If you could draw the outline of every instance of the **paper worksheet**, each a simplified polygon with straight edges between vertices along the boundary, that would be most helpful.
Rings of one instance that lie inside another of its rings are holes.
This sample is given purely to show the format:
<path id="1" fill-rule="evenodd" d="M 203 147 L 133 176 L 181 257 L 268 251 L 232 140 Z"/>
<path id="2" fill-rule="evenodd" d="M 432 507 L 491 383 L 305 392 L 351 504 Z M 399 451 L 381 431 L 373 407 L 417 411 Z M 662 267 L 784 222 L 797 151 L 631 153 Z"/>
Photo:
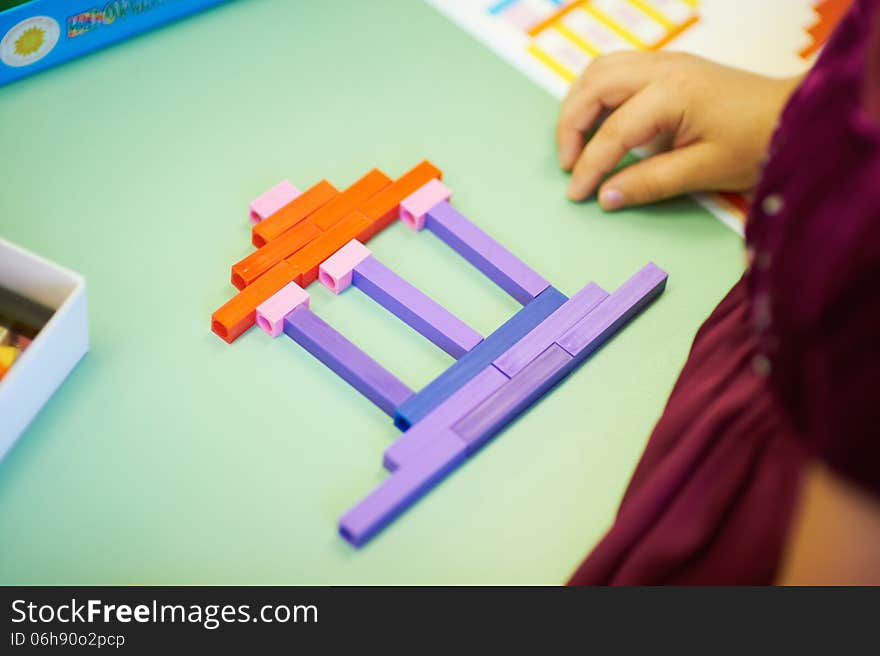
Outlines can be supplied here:
<path id="1" fill-rule="evenodd" d="M 664 49 L 686 51 L 727 64 L 774 76 L 788 76 L 800 73 L 809 67 L 834 22 L 846 8 L 848 0 L 777 0 L 619 0 L 427 0 L 435 7 L 492 49 L 556 97 L 563 98 L 570 83 L 594 57 L 621 49 L 659 50 Z M 733 230 L 742 235 L 746 206 L 745 199 L 735 194 L 696 194 L 696 199 Z"/>

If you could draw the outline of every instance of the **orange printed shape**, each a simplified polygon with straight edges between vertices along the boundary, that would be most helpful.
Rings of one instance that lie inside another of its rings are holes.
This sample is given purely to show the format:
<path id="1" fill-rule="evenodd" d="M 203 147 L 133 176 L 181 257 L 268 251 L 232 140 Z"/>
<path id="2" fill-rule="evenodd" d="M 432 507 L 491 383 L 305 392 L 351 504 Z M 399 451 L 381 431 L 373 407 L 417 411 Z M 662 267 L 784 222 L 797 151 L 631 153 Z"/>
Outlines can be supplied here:
<path id="1" fill-rule="evenodd" d="M 215 312 L 212 316 L 212 331 L 227 342 L 230 343 L 255 324 L 256 308 L 289 282 L 294 281 L 299 282 L 300 272 L 293 266 L 282 260 L 250 285 L 236 295 Z"/>
<path id="2" fill-rule="evenodd" d="M 277 238 L 283 233 L 297 224 L 335 198 L 338 194 L 338 190 L 326 180 L 321 180 L 282 208 L 261 222 L 255 225 L 252 230 L 252 243 L 258 248 L 270 241 Z"/>
<path id="3" fill-rule="evenodd" d="M 304 288 L 311 284 L 317 277 L 319 265 L 339 249 L 350 241 L 359 237 L 370 225 L 371 221 L 362 213 L 358 211 L 354 211 L 300 250 L 288 258 L 285 262 L 293 266 L 301 275 L 300 286 Z"/>
<path id="4" fill-rule="evenodd" d="M 719 192 L 719 195 L 742 213 L 743 217 L 748 216 L 750 202 L 746 197 L 739 193 L 731 192 Z"/>
<path id="5" fill-rule="evenodd" d="M 237 289 L 243 289 L 252 283 L 272 267 L 297 251 L 320 235 L 322 231 L 309 220 L 304 220 L 275 239 L 269 242 L 237 263 L 232 268 L 231 282 Z"/>
<path id="6" fill-rule="evenodd" d="M 313 214 L 309 219 L 312 223 L 322 230 L 326 231 L 383 189 L 392 184 L 391 179 L 378 169 L 373 169 Z"/>
<path id="7" fill-rule="evenodd" d="M 816 22 L 806 31 L 811 38 L 809 43 L 797 54 L 803 59 L 807 59 L 817 52 L 829 38 L 834 29 L 849 9 L 853 0 L 822 0 L 814 3 L 813 10 L 816 14 Z"/>
<path id="8" fill-rule="evenodd" d="M 695 24 L 699 21 L 699 17 L 695 15 L 686 20 L 685 22 L 678 25 L 671 29 L 665 36 L 649 47 L 650 50 L 659 50 L 663 48 L 676 38 L 683 32 Z"/>
<path id="9" fill-rule="evenodd" d="M 406 173 L 390 185 L 365 202 L 359 209 L 374 223 L 370 236 L 374 235 L 395 220 L 399 210 L 399 203 L 426 183 L 435 178 L 442 179 L 442 171 L 426 160 Z"/>
<path id="10" fill-rule="evenodd" d="M 580 2 L 574 2 L 562 7 L 533 26 L 528 30 L 528 34 L 533 37 L 537 36 L 542 31 L 554 24 L 565 16 L 566 14 L 584 4 Z"/>

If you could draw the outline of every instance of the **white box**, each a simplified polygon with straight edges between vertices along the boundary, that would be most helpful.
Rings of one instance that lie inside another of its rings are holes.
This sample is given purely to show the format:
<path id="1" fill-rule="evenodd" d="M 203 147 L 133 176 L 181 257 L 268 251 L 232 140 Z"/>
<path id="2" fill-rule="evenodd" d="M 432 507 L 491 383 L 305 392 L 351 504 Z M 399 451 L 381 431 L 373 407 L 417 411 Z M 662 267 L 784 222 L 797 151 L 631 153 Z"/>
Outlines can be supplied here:
<path id="1" fill-rule="evenodd" d="M 0 286 L 55 310 L 54 314 L 25 351 L 21 354 L 0 383 L 0 461 L 4 458 L 21 434 L 88 349 L 88 322 L 85 280 L 79 275 L 0 238 Z"/>

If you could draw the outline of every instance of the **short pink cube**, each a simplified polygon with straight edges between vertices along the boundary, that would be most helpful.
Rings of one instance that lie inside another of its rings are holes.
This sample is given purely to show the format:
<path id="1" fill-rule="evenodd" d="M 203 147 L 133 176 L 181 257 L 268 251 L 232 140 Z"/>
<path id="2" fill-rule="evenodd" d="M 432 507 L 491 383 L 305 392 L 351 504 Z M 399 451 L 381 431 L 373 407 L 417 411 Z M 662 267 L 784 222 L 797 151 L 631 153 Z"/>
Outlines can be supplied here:
<path id="1" fill-rule="evenodd" d="M 284 180 L 254 200 L 250 206 L 250 219 L 253 224 L 256 224 L 267 218 L 286 205 L 300 195 L 300 190 L 287 180 Z"/>
<path id="2" fill-rule="evenodd" d="M 439 179 L 432 179 L 409 196 L 400 203 L 399 217 L 404 223 L 414 230 L 418 231 L 424 228 L 427 212 L 438 203 L 450 200 L 451 192 Z"/>
<path id="3" fill-rule="evenodd" d="M 354 239 L 334 253 L 319 266 L 319 281 L 336 295 L 351 285 L 353 271 L 356 266 L 372 255 L 371 251 L 360 242 Z"/>
<path id="4" fill-rule="evenodd" d="M 295 282 L 290 282 L 263 303 L 256 308 L 256 322 L 259 327 L 272 337 L 277 337 L 283 330 L 283 323 L 285 316 L 300 306 L 308 307 L 310 295 Z"/>

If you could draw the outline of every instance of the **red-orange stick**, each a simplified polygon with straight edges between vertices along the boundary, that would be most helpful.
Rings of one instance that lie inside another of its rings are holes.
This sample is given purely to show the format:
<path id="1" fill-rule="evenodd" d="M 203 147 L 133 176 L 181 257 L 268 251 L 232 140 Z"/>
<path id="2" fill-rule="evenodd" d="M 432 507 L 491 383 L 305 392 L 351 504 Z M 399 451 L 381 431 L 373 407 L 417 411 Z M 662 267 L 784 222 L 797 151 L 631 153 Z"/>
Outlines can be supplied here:
<path id="1" fill-rule="evenodd" d="M 269 242 L 232 266 L 231 280 L 233 285 L 240 290 L 245 288 L 265 273 L 273 266 L 291 255 L 315 239 L 322 231 L 307 219 L 288 230 L 276 239 Z"/>
<path id="2" fill-rule="evenodd" d="M 282 260 L 252 284 L 237 294 L 220 308 L 212 316 L 212 331 L 229 343 L 233 341 L 252 326 L 255 321 L 256 308 L 263 302 L 289 282 L 299 280 L 301 275 L 297 268 Z"/>
<path id="3" fill-rule="evenodd" d="M 312 223 L 322 230 L 327 230 L 365 203 L 379 192 L 392 184 L 391 179 L 378 169 L 373 169 L 308 218 Z"/>
<path id="4" fill-rule="evenodd" d="M 335 198 L 338 194 L 338 190 L 326 180 L 322 180 L 308 189 L 281 209 L 263 221 L 255 225 L 252 230 L 252 243 L 258 248 L 278 237 L 283 233 Z"/>
<path id="5" fill-rule="evenodd" d="M 309 244 L 286 259 L 287 263 L 293 265 L 301 275 L 300 286 L 305 288 L 317 278 L 319 265 L 339 249 L 353 239 L 360 239 L 364 231 L 371 227 L 371 222 L 365 215 L 358 211 L 354 211 Z"/>
<path id="6" fill-rule="evenodd" d="M 364 240 L 369 239 L 387 226 L 397 218 L 401 201 L 432 179 L 437 178 L 442 179 L 442 172 L 426 159 L 366 202 L 359 208 L 372 222 L 368 231 L 364 236 Z"/>

